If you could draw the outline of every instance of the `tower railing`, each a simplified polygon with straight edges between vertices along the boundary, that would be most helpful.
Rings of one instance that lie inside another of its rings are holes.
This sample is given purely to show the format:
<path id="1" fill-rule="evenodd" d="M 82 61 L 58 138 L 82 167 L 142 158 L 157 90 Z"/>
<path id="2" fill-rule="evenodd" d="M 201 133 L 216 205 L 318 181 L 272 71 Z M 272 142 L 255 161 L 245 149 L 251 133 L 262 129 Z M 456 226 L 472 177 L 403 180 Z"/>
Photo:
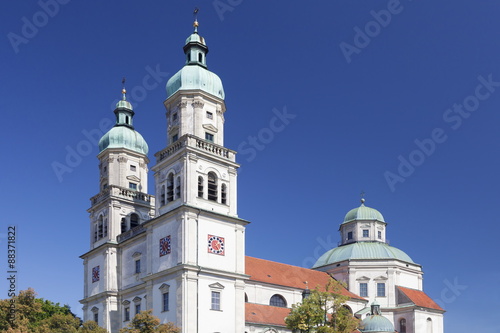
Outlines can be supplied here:
<path id="1" fill-rule="evenodd" d="M 122 242 L 139 234 L 145 232 L 146 229 L 144 228 L 142 224 L 139 225 L 117 236 L 117 241 L 118 243 Z"/>
<path id="2" fill-rule="evenodd" d="M 183 147 L 190 147 L 207 152 L 212 155 L 235 161 L 235 156 L 236 152 L 232 150 L 219 145 L 213 143 L 190 134 L 184 135 L 175 142 L 169 145 L 169 146 L 155 154 L 158 163 L 173 155 Z"/>
<path id="3" fill-rule="evenodd" d="M 96 205 L 111 196 L 129 200 L 142 202 L 147 203 L 153 203 L 154 197 L 153 195 L 130 189 L 114 185 L 111 185 L 101 191 L 101 192 L 90 199 L 92 206 Z"/>

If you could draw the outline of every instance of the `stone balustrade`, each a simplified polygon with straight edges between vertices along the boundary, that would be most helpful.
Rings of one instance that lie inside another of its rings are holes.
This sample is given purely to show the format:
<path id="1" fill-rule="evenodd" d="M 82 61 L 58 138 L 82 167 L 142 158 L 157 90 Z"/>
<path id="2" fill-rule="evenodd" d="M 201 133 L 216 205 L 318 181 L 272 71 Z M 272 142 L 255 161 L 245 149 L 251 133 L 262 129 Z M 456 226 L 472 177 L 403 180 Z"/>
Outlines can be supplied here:
<path id="1" fill-rule="evenodd" d="M 146 229 L 142 226 L 144 225 L 139 225 L 117 236 L 117 242 L 119 243 L 131 238 L 137 235 L 146 231 Z"/>
<path id="2" fill-rule="evenodd" d="M 110 196 L 135 201 L 141 201 L 147 203 L 153 203 L 154 196 L 145 193 L 130 189 L 118 186 L 113 185 L 103 190 L 98 194 L 90 199 L 92 206 L 97 204 L 110 197 Z"/>
<path id="3" fill-rule="evenodd" d="M 229 149 L 219 145 L 213 143 L 190 134 L 186 134 L 170 145 L 163 150 L 155 154 L 158 163 L 169 157 L 173 155 L 182 148 L 187 146 L 193 148 L 204 151 L 216 156 L 235 161 L 235 151 Z"/>

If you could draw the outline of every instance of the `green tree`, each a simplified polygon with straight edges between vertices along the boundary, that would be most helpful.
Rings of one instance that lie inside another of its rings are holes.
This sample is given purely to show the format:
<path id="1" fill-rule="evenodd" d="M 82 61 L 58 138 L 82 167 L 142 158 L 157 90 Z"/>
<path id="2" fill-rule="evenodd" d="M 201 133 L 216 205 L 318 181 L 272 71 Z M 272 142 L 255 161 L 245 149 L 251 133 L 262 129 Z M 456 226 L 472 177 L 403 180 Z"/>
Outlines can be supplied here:
<path id="1" fill-rule="evenodd" d="M 75 317 L 70 314 L 55 313 L 51 316 L 41 321 L 39 327 L 34 331 L 37 333 L 77 333 L 80 325 L 80 319 Z"/>
<path id="2" fill-rule="evenodd" d="M 92 322 L 86 322 L 82 327 L 80 318 L 71 312 L 69 305 L 62 306 L 58 303 L 56 303 L 36 297 L 37 295 L 33 289 L 29 288 L 30 289 L 22 291 L 8 299 L 0 300 L 0 331 L 10 333 L 89 333 L 93 332 L 98 333 L 108 333 L 105 329 L 99 327 L 97 324 L 93 325 Z"/>
<path id="3" fill-rule="evenodd" d="M 105 329 L 101 327 L 94 321 L 85 321 L 82 326 L 79 328 L 78 333 L 107 333 L 109 332 Z"/>
<path id="4" fill-rule="evenodd" d="M 344 287 L 341 283 L 331 278 L 326 286 L 324 292 L 317 288 L 311 291 L 310 295 L 300 303 L 294 304 L 289 315 L 285 318 L 285 322 L 288 328 L 294 330 L 307 333 L 313 332 L 318 333 L 349 333 L 353 331 L 358 327 L 359 321 L 357 318 L 353 317 L 349 310 L 345 305 L 346 301 L 350 298 L 341 293 Z"/>
<path id="5" fill-rule="evenodd" d="M 152 314 L 152 310 L 148 310 L 146 311 L 142 311 L 136 315 L 126 328 L 123 328 L 118 332 L 123 333 L 179 333 L 181 330 L 171 323 L 164 324 L 160 324 L 160 320 Z"/>

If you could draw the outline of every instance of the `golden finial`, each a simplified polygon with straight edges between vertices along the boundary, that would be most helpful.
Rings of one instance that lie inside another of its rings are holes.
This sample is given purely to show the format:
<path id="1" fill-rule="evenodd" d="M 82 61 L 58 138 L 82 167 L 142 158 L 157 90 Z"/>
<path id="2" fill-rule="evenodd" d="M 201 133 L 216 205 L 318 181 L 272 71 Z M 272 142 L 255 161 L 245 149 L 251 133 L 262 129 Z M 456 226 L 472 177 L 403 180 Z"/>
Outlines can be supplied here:
<path id="1" fill-rule="evenodd" d="M 122 92 L 123 96 L 122 99 L 125 100 L 126 100 L 126 90 L 124 84 L 125 86 L 126 79 L 124 76 L 122 79 Z"/>
<path id="2" fill-rule="evenodd" d="M 196 7 L 194 10 L 193 14 L 194 18 L 194 24 L 193 22 L 194 32 L 197 32 L 197 27 L 198 29 L 199 24 L 197 20 L 197 14 L 199 11 L 200 10 Z"/>

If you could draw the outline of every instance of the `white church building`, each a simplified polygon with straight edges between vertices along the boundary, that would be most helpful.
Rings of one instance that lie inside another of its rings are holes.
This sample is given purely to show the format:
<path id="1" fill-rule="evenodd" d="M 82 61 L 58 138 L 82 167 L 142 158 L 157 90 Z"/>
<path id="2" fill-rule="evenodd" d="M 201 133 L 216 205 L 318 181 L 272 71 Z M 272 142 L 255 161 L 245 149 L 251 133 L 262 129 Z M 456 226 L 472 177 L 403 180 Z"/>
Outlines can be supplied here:
<path id="1" fill-rule="evenodd" d="M 363 320 L 362 332 L 442 333 L 444 311 L 423 292 L 422 267 L 402 251 L 386 244 L 386 223 L 381 213 L 362 204 L 348 212 L 340 226 L 341 244 L 322 255 L 312 269 L 298 267 L 245 256 L 245 228 L 249 222 L 237 216 L 237 171 L 236 152 L 224 146 L 224 115 L 226 111 L 222 80 L 207 68 L 206 58 L 208 51 L 204 38 L 198 34 L 196 21 L 194 31 L 184 44 L 185 64 L 166 84 L 167 147 L 155 154 L 156 162 L 152 169 L 155 181 L 154 195 L 148 194 L 148 145 L 133 125 L 134 111 L 123 90 L 123 98 L 115 105 L 116 125 L 99 141 L 99 193 L 91 198 L 90 217 L 90 250 L 81 256 L 84 263 L 84 296 L 82 300 L 84 320 L 94 320 L 112 333 L 128 325 L 136 313 L 149 308 L 163 322 L 173 322 L 185 333 L 291 332 L 285 326 L 284 320 L 293 304 L 301 302 L 307 289 L 325 285 L 330 276 L 347 284 L 348 306 L 354 315 Z"/>

